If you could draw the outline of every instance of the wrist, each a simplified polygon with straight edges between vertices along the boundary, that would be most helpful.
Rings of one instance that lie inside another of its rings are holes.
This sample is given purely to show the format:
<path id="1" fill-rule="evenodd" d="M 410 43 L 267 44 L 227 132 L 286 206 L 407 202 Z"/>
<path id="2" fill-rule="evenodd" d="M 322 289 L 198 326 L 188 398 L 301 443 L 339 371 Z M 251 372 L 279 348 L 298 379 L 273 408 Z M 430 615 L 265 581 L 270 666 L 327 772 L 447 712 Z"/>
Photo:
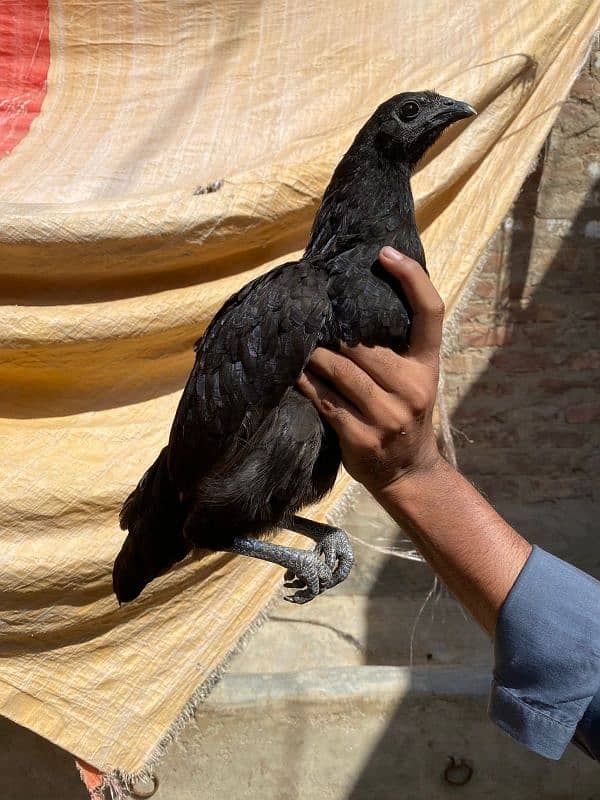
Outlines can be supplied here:
<path id="1" fill-rule="evenodd" d="M 433 492 L 439 497 L 443 494 L 443 490 L 460 475 L 443 457 L 437 450 L 435 454 L 425 461 L 411 467 L 384 486 L 371 491 L 374 499 L 384 507 L 392 506 L 396 509 L 408 509 L 414 501 L 418 502 Z"/>

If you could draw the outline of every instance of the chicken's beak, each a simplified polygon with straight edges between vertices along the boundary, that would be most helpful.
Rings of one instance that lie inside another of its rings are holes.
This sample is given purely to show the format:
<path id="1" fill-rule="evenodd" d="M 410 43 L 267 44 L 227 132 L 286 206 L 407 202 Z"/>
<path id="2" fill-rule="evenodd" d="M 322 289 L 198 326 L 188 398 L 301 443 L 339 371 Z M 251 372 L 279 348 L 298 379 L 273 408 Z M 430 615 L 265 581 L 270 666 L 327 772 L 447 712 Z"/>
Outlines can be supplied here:
<path id="1" fill-rule="evenodd" d="M 477 111 L 470 104 L 460 101 L 453 101 L 452 109 L 455 120 L 466 118 L 477 115 Z"/>
<path id="2" fill-rule="evenodd" d="M 477 115 L 477 112 L 470 104 L 447 97 L 441 98 L 441 105 L 438 105 L 434 114 L 434 119 L 448 124 L 466 118 Z"/>

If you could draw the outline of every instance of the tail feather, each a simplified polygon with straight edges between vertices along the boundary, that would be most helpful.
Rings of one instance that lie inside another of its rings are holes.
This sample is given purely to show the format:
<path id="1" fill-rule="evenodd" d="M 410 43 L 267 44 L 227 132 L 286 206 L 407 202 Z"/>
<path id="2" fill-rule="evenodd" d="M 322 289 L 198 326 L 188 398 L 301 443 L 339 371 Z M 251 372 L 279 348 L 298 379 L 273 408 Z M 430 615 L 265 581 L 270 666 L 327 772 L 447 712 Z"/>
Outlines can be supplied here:
<path id="1" fill-rule="evenodd" d="M 191 547 L 185 540 L 182 533 L 186 512 L 170 476 L 167 464 L 168 449 L 166 446 L 126 500 L 121 510 L 119 519 L 121 528 L 129 532 L 115 561 L 113 569 L 113 589 L 119 602 L 128 602 L 136 598 L 147 584 L 187 555 Z"/>

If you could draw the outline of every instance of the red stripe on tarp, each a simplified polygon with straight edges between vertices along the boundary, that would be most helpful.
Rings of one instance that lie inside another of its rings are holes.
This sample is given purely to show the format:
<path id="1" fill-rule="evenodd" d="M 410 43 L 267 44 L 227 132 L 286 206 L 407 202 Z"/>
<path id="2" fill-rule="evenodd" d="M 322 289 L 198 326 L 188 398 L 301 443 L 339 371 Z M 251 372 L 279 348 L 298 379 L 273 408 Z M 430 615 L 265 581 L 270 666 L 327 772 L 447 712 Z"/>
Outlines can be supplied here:
<path id="1" fill-rule="evenodd" d="M 27 133 L 33 120 L 39 112 L 47 90 L 47 78 L 50 56 L 48 19 L 49 20 L 48 0 L 0 0 L 0 158 L 10 152 Z"/>

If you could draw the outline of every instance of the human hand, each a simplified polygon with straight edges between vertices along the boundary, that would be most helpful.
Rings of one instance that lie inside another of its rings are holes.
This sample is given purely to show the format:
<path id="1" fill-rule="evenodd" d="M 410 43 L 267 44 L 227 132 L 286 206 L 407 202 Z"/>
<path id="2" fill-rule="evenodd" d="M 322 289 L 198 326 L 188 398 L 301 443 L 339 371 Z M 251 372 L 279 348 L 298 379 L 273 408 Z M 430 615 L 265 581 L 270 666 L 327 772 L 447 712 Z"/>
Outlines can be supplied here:
<path id="1" fill-rule="evenodd" d="M 399 281 L 413 311 L 409 350 L 401 356 L 386 348 L 360 345 L 352 348 L 342 344 L 340 354 L 320 347 L 316 349 L 298 383 L 299 387 L 338 434 L 344 466 L 351 475 L 373 493 L 383 490 L 410 474 L 426 472 L 442 462 L 433 429 L 432 416 L 439 376 L 439 352 L 441 343 L 444 307 L 441 299 L 427 275 L 419 264 L 389 247 L 383 247 L 379 256 L 382 266 Z"/>

